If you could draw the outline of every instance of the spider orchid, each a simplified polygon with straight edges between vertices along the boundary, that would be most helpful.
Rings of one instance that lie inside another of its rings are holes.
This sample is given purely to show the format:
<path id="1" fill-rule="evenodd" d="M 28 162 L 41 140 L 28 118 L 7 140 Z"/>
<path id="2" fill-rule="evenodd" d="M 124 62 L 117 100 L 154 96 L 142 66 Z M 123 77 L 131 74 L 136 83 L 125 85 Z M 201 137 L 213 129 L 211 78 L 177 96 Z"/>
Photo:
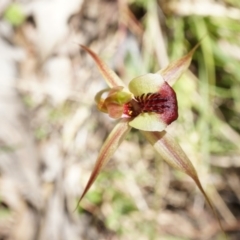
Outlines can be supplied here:
<path id="1" fill-rule="evenodd" d="M 205 192 L 200 182 L 196 171 L 191 162 L 178 143 L 172 138 L 170 134 L 165 131 L 166 127 L 178 118 L 178 111 L 177 100 L 175 92 L 171 86 L 179 79 L 189 66 L 194 52 L 200 43 L 199 43 L 185 56 L 171 63 L 165 68 L 154 74 L 151 73 L 137 77 L 131 80 L 127 88 L 118 76 L 91 50 L 85 46 L 81 46 L 94 60 L 97 65 L 109 88 L 101 91 L 96 95 L 95 99 L 99 110 L 105 113 L 108 113 L 110 117 L 121 120 L 116 125 L 103 144 L 91 175 L 85 188 L 79 200 L 79 204 L 95 180 L 99 173 L 108 162 L 116 150 L 132 127 L 140 130 L 145 137 L 149 141 L 160 156 L 172 167 L 185 173 L 192 178 L 205 198 L 217 218 L 222 229 L 218 216 L 211 202 Z"/>

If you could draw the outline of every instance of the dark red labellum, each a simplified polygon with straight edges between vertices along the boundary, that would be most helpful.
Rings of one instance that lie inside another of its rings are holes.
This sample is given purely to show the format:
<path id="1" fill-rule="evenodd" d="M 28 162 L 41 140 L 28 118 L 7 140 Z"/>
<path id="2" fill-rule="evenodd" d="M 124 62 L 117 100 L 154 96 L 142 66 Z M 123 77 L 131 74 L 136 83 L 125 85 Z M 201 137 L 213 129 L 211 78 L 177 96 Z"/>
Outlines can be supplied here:
<path id="1" fill-rule="evenodd" d="M 161 119 L 166 123 L 169 124 L 176 120 L 178 117 L 178 107 L 176 95 L 175 91 L 172 88 L 166 81 L 162 86 L 159 92 L 162 98 L 167 99 L 167 101 L 163 104 L 166 106 L 164 111 L 161 115 Z"/>
<path id="2" fill-rule="evenodd" d="M 141 113 L 147 113 L 145 112 L 152 113 L 150 112 L 158 113 L 160 116 L 161 120 L 167 124 L 169 124 L 174 121 L 178 118 L 178 108 L 176 95 L 174 91 L 171 87 L 166 81 L 161 87 L 159 91 L 159 92 L 154 93 L 150 93 L 144 94 L 140 96 L 135 96 L 135 99 L 131 100 L 131 102 L 127 103 L 124 110 L 124 113 L 131 117 L 135 117 Z"/>

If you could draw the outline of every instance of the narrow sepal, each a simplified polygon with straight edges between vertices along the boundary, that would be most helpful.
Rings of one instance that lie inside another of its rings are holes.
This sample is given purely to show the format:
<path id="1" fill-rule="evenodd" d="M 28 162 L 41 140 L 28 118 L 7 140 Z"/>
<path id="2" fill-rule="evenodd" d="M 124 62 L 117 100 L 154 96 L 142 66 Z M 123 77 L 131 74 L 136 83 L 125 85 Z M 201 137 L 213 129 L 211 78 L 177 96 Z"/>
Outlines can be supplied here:
<path id="1" fill-rule="evenodd" d="M 108 162 L 116 150 L 124 139 L 126 135 L 130 130 L 131 128 L 128 123 L 129 122 L 125 119 L 119 122 L 114 128 L 104 143 L 101 149 L 98 157 L 93 170 L 86 186 L 80 198 L 77 206 L 78 206 L 80 202 L 88 191 L 97 177 L 100 172 L 103 168 Z"/>
<path id="2" fill-rule="evenodd" d="M 173 85 L 182 75 L 187 69 L 191 63 L 192 57 L 196 49 L 199 47 L 200 43 L 200 41 L 190 52 L 181 58 L 172 62 L 166 67 L 157 72 L 159 74 L 163 77 L 163 79 L 171 85 Z"/>
<path id="3" fill-rule="evenodd" d="M 183 172 L 184 172 L 194 179 L 198 178 L 197 177 L 197 174 L 192 164 L 182 149 L 179 145 L 170 135 L 170 134 L 165 131 L 161 131 L 163 132 L 143 132 L 143 133 L 151 144 L 152 144 L 154 148 L 161 156 L 166 162 L 174 168 Z"/>
<path id="4" fill-rule="evenodd" d="M 194 167 L 191 162 L 178 143 L 172 138 L 170 134 L 165 131 L 159 132 L 142 132 L 144 135 L 149 141 L 153 146 L 154 148 L 166 162 L 174 168 L 181 171 L 185 173 L 192 178 L 201 192 L 204 196 L 204 197 L 214 214 L 224 235 L 225 235 L 219 216 L 216 211 L 213 205 L 208 196 L 203 188 L 196 171 Z"/>
<path id="5" fill-rule="evenodd" d="M 80 45 L 83 49 L 89 53 L 94 60 L 98 67 L 100 71 L 100 72 L 104 78 L 109 87 L 124 86 L 125 86 L 121 79 L 117 76 L 115 72 L 111 70 L 103 60 L 95 53 L 90 49 L 87 47 L 83 45 Z"/>

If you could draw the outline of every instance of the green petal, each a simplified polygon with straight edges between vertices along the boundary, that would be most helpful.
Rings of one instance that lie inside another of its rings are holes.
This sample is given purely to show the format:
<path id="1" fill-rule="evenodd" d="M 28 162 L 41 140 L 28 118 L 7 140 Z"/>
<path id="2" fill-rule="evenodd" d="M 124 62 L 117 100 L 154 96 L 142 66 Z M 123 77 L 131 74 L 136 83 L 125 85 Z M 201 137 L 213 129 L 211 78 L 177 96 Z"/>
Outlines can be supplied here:
<path id="1" fill-rule="evenodd" d="M 129 102 L 132 98 L 132 94 L 127 91 L 122 90 L 122 91 L 120 90 L 118 91 L 116 91 L 109 94 L 109 95 L 106 99 L 107 102 L 111 102 L 115 103 L 122 104 Z"/>
<path id="2" fill-rule="evenodd" d="M 154 74 L 150 73 L 134 78 L 129 84 L 129 89 L 134 95 L 135 96 L 141 96 L 142 94 L 153 93 L 157 92 L 160 88 L 164 82 L 164 80 L 162 76 L 158 74 Z"/>
<path id="3" fill-rule="evenodd" d="M 109 116 L 117 119 L 118 118 L 123 114 L 121 114 L 123 111 L 123 104 L 129 102 L 132 98 L 132 94 L 121 86 L 119 86 L 112 88 L 108 88 L 101 91 L 96 94 L 95 99 L 96 102 L 99 110 L 105 113 L 109 113 Z M 104 98 L 101 96 L 107 93 L 108 94 L 106 98 Z"/>
<path id="4" fill-rule="evenodd" d="M 131 121 L 129 123 L 130 126 L 140 130 L 147 131 L 158 131 L 156 132 L 162 131 L 166 128 L 167 124 L 162 121 L 160 115 L 156 113 L 141 113 Z"/>

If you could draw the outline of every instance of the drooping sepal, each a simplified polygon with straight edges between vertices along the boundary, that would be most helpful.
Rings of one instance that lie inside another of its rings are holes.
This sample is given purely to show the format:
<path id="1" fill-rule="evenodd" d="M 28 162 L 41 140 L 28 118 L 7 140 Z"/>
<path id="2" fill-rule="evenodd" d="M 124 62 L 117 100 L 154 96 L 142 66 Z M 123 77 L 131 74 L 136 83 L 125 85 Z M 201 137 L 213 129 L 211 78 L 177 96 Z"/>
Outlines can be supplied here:
<path id="1" fill-rule="evenodd" d="M 105 142 L 104 143 L 101 149 L 98 157 L 93 170 L 86 186 L 79 200 L 78 205 L 80 202 L 88 191 L 97 177 L 100 172 L 108 162 L 114 153 L 125 138 L 125 137 L 130 130 L 132 128 L 128 125 L 128 121 L 125 119 L 117 123 L 117 124 L 109 135 Z"/>
<path id="2" fill-rule="evenodd" d="M 187 156 L 178 143 L 174 140 L 170 134 L 165 131 L 159 132 L 150 132 L 142 131 L 143 134 L 148 140 L 152 145 L 157 152 L 162 158 L 164 160 L 171 166 L 177 170 L 178 170 L 185 173 L 190 177 L 191 177 L 197 186 L 198 188 L 204 196 L 205 199 L 208 204 L 213 212 L 216 218 L 223 233 L 224 233 L 224 231 L 219 217 L 210 199 L 203 188 L 198 176 L 198 175 L 193 165 Z"/>

